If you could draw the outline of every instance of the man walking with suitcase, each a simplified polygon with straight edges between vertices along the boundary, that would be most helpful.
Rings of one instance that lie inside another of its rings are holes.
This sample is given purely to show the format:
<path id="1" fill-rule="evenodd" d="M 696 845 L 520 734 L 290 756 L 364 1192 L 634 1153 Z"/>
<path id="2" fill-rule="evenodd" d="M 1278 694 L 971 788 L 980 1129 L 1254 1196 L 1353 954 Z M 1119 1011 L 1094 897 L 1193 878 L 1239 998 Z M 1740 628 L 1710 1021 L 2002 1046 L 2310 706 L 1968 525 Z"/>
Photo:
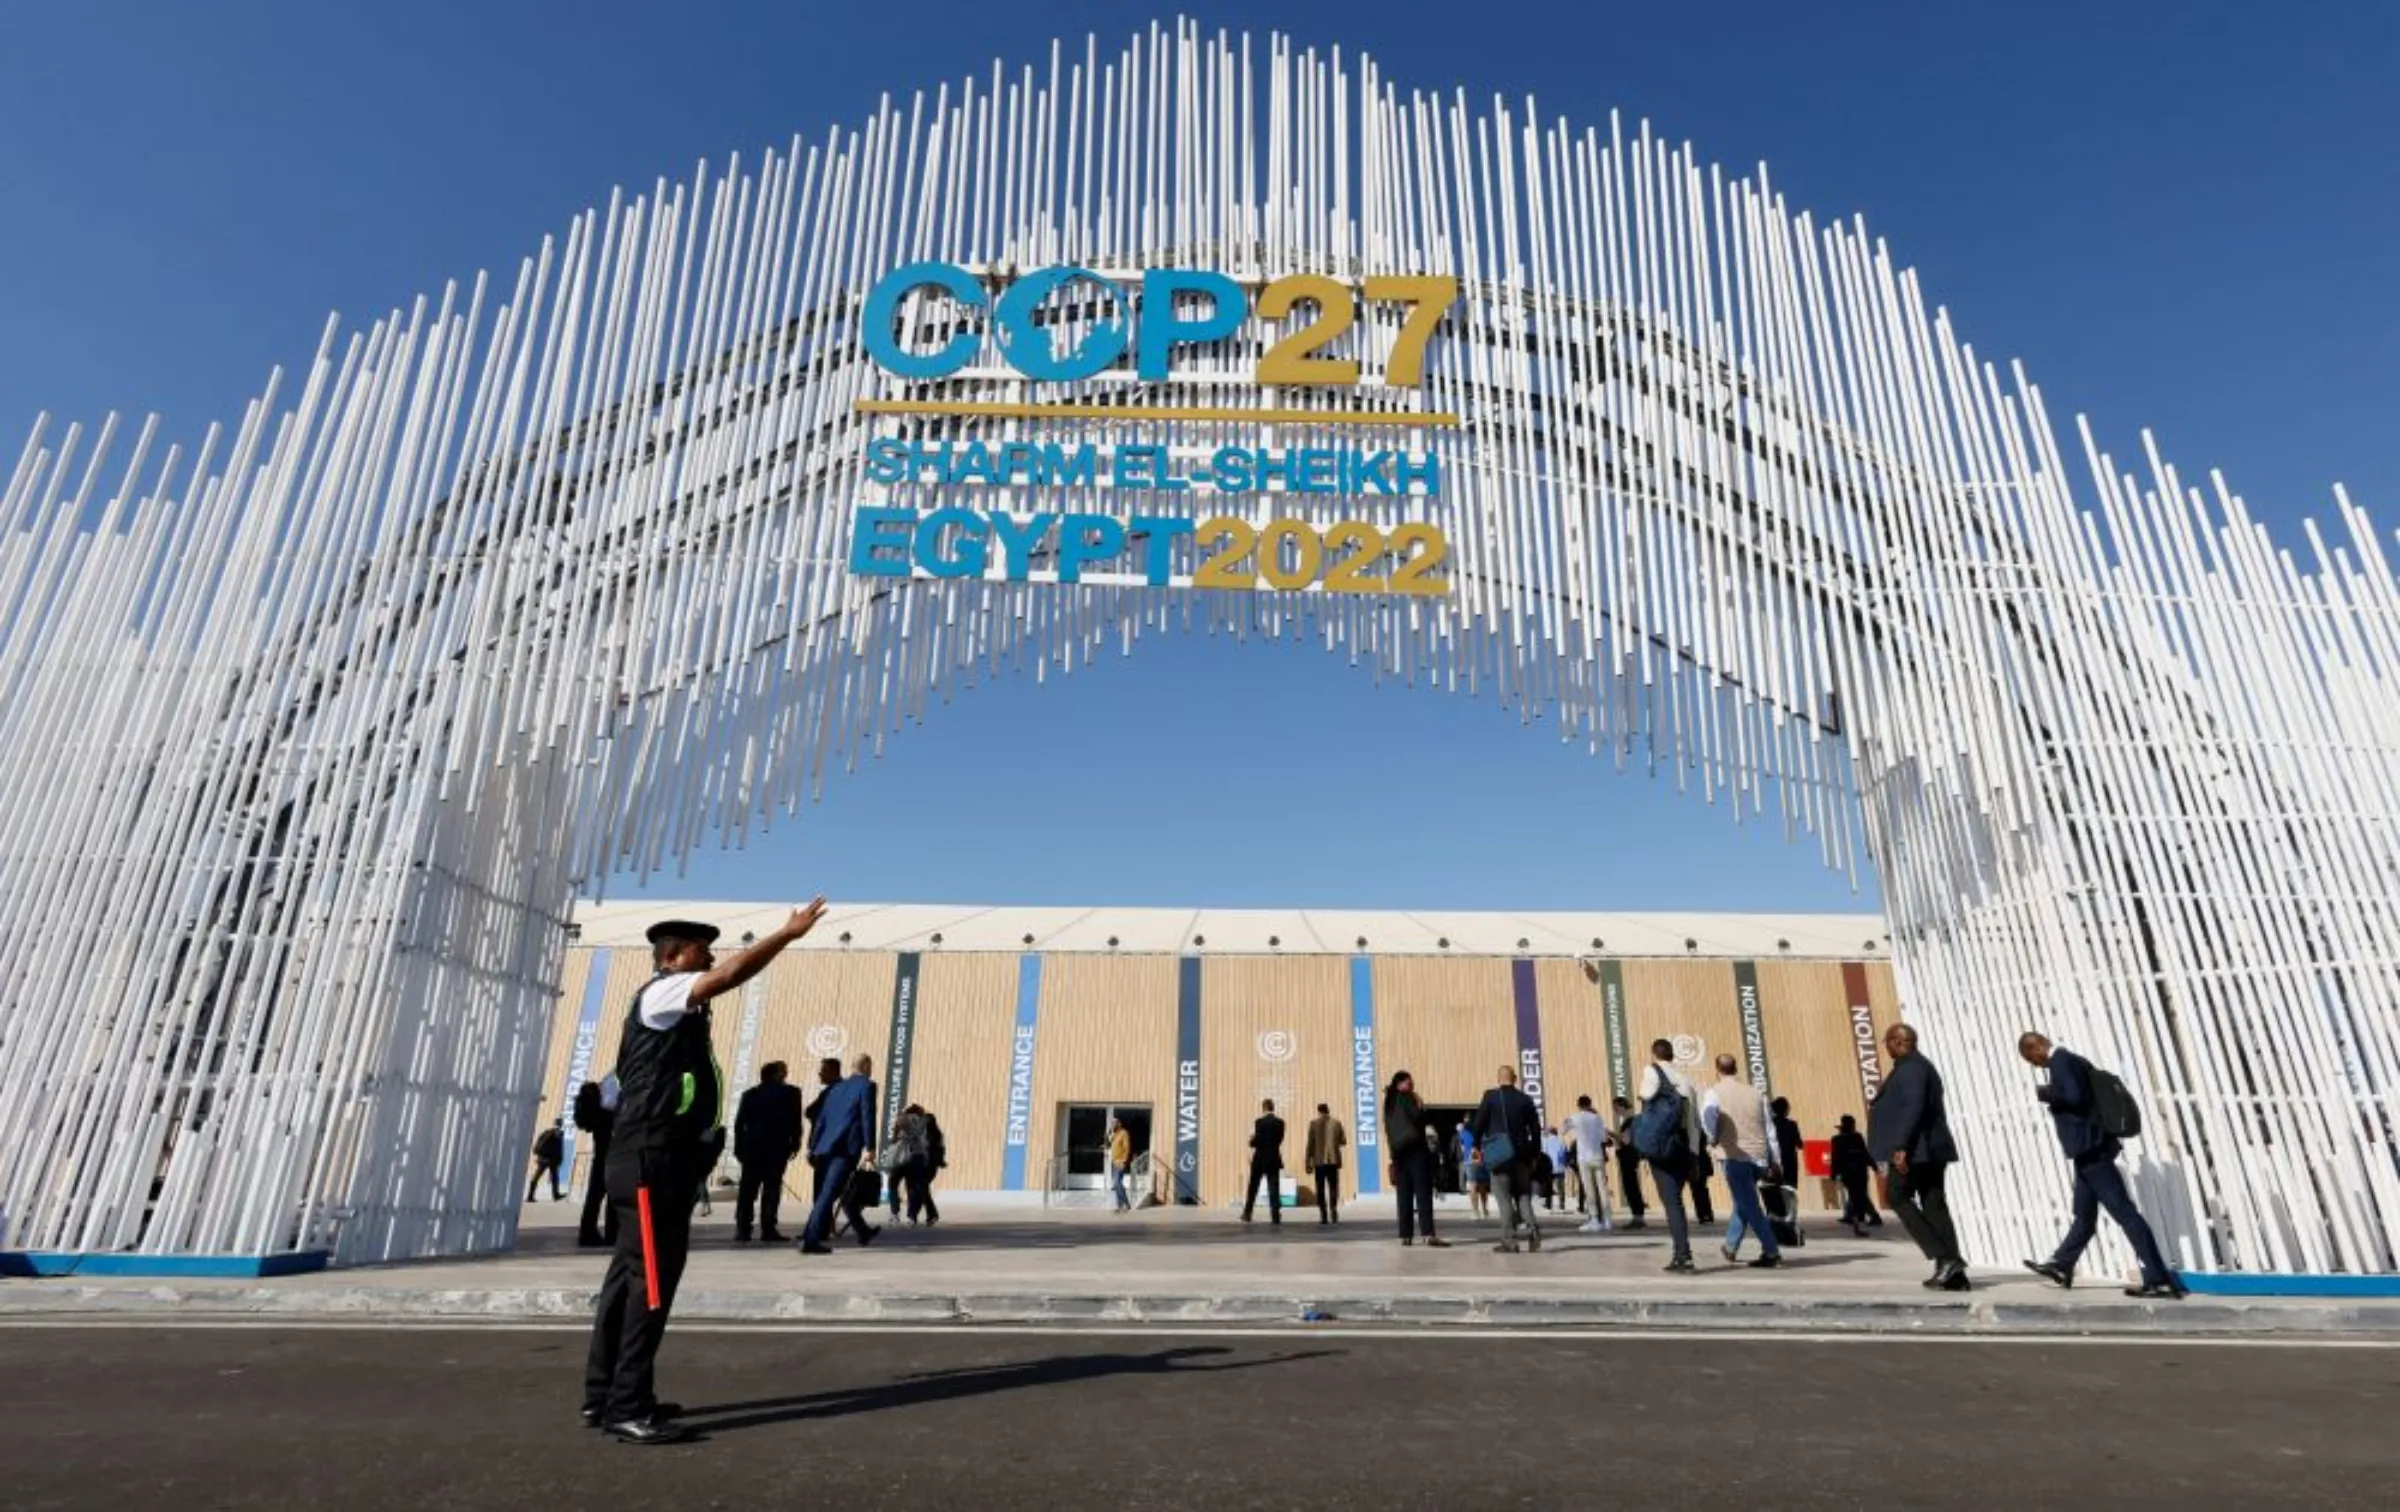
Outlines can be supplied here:
<path id="1" fill-rule="evenodd" d="M 2030 1030 L 2020 1040 L 2020 1055 L 2029 1063 L 2048 1070 L 2048 1082 L 2037 1090 L 2037 1098 L 2048 1106 L 2062 1147 L 2074 1170 L 2074 1214 L 2070 1228 L 2050 1260 L 2025 1262 L 2028 1269 L 2063 1288 L 2071 1286 L 2076 1264 L 2096 1234 L 2098 1210 L 2105 1208 L 2132 1245 L 2141 1267 L 2141 1283 L 2125 1289 L 2128 1295 L 2146 1299 L 2180 1300 L 2187 1292 L 2167 1263 L 2150 1228 L 2128 1190 L 2118 1163 L 2122 1146 L 2101 1099 L 2102 1077 L 2089 1061 Z"/>
<path id="2" fill-rule="evenodd" d="M 863 1173 L 871 1174 L 874 1166 L 877 1100 L 870 1056 L 860 1056 L 851 1074 L 828 1088 L 822 1098 L 818 1120 L 810 1134 L 809 1159 L 817 1174 L 815 1201 L 797 1247 L 806 1255 L 830 1255 L 829 1237 L 836 1208 L 842 1211 L 862 1247 L 872 1242 L 880 1230 L 866 1223 L 863 1210 L 880 1188 L 853 1179 Z"/>

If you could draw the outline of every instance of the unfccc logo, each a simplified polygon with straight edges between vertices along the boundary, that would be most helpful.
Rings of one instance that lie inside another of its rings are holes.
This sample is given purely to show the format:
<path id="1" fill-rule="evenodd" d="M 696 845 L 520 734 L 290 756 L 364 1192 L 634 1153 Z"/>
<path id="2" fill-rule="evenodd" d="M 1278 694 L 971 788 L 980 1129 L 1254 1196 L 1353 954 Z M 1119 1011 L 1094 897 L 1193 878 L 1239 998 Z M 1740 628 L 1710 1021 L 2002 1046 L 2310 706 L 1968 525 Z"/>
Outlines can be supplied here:
<path id="1" fill-rule="evenodd" d="M 846 1031 L 837 1025 L 819 1025 L 808 1032 L 806 1043 L 809 1053 L 820 1058 L 839 1057 L 846 1047 Z"/>
<path id="2" fill-rule="evenodd" d="M 1257 1053 L 1262 1060 L 1278 1063 L 1290 1061 L 1297 1055 L 1296 1039 L 1289 1031 L 1277 1029 L 1262 1032 L 1256 1042 Z"/>
<path id="3" fill-rule="evenodd" d="M 1698 1036 L 1687 1034 L 1680 1034 L 1673 1037 L 1672 1042 L 1675 1064 L 1682 1066 L 1696 1066 L 1702 1063 L 1705 1055 L 1705 1041 Z"/>

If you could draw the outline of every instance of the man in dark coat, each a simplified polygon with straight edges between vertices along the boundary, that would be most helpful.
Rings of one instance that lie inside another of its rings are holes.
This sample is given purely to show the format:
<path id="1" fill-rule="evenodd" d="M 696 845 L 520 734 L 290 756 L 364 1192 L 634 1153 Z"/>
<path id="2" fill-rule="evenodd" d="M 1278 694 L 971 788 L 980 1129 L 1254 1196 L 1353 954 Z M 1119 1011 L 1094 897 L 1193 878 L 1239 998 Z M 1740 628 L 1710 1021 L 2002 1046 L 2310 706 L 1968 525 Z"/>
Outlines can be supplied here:
<path id="1" fill-rule="evenodd" d="M 800 1148 L 802 1136 L 802 1103 L 798 1090 L 788 1084 L 788 1067 L 778 1060 L 762 1067 L 758 1084 L 744 1092 L 738 1106 L 732 1134 L 734 1154 L 741 1171 L 736 1210 L 736 1242 L 751 1240 L 754 1205 L 758 1217 L 757 1234 L 763 1242 L 784 1242 L 778 1223 L 785 1171 Z"/>
<path id="2" fill-rule="evenodd" d="M 1534 1203 L 1533 1163 L 1542 1148 L 1539 1112 L 1531 1097 L 1518 1087 L 1515 1067 L 1501 1066 L 1496 1085 L 1485 1093 L 1471 1122 L 1479 1144 L 1486 1152 L 1486 1163 L 1503 1222 L 1503 1237 L 1495 1247 L 1499 1252 L 1518 1253 L 1520 1246 L 1539 1251 L 1541 1240 Z M 1507 1140 L 1507 1160 L 1492 1160 L 1495 1139 Z"/>
<path id="3" fill-rule="evenodd" d="M 2126 1288 L 2128 1296 L 2179 1301 L 2187 1292 L 2165 1260 L 2152 1231 L 2133 1200 L 2118 1164 L 2122 1145 L 2100 1120 L 2090 1062 L 2031 1030 L 2020 1038 L 2021 1057 L 2048 1072 L 2047 1083 L 2037 1089 L 2037 1098 L 2048 1106 L 2063 1150 L 2074 1171 L 2073 1221 L 2050 1260 L 2026 1262 L 2027 1268 L 2062 1287 L 2071 1287 L 2075 1266 L 2096 1234 L 2098 1210 L 2105 1208 L 2132 1245 L 2141 1266 L 2141 1284 Z"/>
<path id="4" fill-rule="evenodd" d="M 1865 1138 L 1857 1129 L 1854 1116 L 1843 1114 L 1831 1142 L 1832 1172 L 1844 1190 L 1842 1221 L 1850 1226 L 1855 1236 L 1864 1237 L 1866 1225 L 1881 1226 L 1882 1221 L 1873 1201 L 1870 1180 L 1874 1167 Z"/>
<path id="5" fill-rule="evenodd" d="M 1276 1114 L 1273 1100 L 1264 1100 L 1250 1140 L 1251 1164 L 1242 1221 L 1252 1222 L 1254 1206 L 1263 1182 L 1268 1192 L 1271 1224 L 1280 1227 L 1280 1176 L 1283 1165 L 1282 1146 L 1285 1135 L 1285 1122 Z"/>
<path id="6" fill-rule="evenodd" d="M 1870 1110 L 1868 1141 L 1871 1158 L 1886 1172 L 1889 1201 L 1920 1250 L 1935 1264 L 1925 1286 L 1963 1292 L 1971 1287 L 1946 1199 L 1946 1171 L 1959 1157 L 1948 1122 L 1942 1080 L 1936 1068 L 1918 1051 L 1916 1031 L 1904 1024 L 1894 1024 L 1883 1037 L 1891 1066 Z"/>

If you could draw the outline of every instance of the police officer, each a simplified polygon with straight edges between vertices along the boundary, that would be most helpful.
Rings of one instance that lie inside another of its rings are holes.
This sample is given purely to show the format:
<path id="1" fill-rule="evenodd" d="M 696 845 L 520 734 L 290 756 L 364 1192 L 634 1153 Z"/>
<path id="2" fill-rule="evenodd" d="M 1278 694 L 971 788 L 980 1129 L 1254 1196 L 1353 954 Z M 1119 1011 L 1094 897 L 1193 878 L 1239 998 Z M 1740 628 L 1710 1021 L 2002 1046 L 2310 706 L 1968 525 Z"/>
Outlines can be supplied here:
<path id="1" fill-rule="evenodd" d="M 653 1366 L 687 1254 L 693 1204 L 709 1161 L 707 1137 L 719 1121 L 720 1085 L 710 1046 L 709 1002 L 754 977 L 781 951 L 810 932 L 825 914 L 822 896 L 722 966 L 710 950 L 720 930 L 683 919 L 660 922 L 647 931 L 656 975 L 639 992 L 626 1018 L 615 1071 L 621 1088 L 606 1174 L 607 1197 L 616 1218 L 617 1243 L 598 1301 L 584 1388 L 583 1421 L 627 1442 L 658 1445 L 686 1437 L 672 1420 L 678 1409 L 658 1401 L 653 1390 Z"/>

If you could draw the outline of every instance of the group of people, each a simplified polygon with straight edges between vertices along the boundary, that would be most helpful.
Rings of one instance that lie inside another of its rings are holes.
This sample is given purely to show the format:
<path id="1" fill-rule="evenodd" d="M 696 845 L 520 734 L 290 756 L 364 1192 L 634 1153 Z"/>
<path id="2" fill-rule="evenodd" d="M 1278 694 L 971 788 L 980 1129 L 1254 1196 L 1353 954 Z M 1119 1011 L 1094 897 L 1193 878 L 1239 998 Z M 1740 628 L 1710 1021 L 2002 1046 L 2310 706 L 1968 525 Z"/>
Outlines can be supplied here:
<path id="1" fill-rule="evenodd" d="M 1642 1171 L 1646 1166 L 1668 1226 L 1670 1274 L 1694 1273 L 1690 1223 L 1714 1223 L 1709 1177 L 1721 1173 L 1733 1206 L 1719 1246 L 1726 1263 L 1773 1270 L 1801 1239 L 1791 1185 L 1801 1171 L 1802 1135 L 1786 1100 L 1763 1098 L 1731 1054 L 1716 1057 L 1714 1081 L 1703 1091 L 1676 1064 L 1672 1041 L 1655 1040 L 1634 1099 L 1612 1098 L 1613 1122 L 1584 1095 L 1562 1125 L 1546 1128 L 1512 1067 L 1503 1067 L 1473 1113 L 1445 1138 L 1404 1070 L 1385 1089 L 1383 1116 L 1402 1244 L 1445 1245 L 1435 1226 L 1436 1174 L 1445 1156 L 1458 1160 L 1477 1216 L 1497 1210 L 1501 1253 L 1540 1250 L 1540 1211 L 1558 1206 L 1557 1183 L 1571 1181 L 1584 1232 L 1612 1232 L 1605 1177 L 1613 1162 L 1633 1230 L 1646 1226 Z M 1870 1107 L 1866 1132 L 1844 1114 L 1830 1142 L 1831 1169 L 1843 1192 L 1841 1219 L 1856 1236 L 1883 1224 L 1870 1183 L 1880 1171 L 1891 1208 L 1933 1267 L 1927 1288 L 1961 1292 L 1972 1287 L 1946 1197 L 1947 1173 L 1959 1157 L 1938 1072 L 1920 1053 L 1914 1029 L 1895 1024 L 1883 1038 L 1891 1066 Z M 2119 1167 L 2123 1141 L 2139 1123 L 2118 1083 L 2084 1059 L 2030 1030 L 2019 1043 L 2021 1057 L 2049 1074 L 2036 1094 L 2048 1110 L 2073 1173 L 2074 1215 L 2069 1230 L 2049 1257 L 2025 1261 L 2026 1269 L 2060 1287 L 2070 1286 L 2103 1210 L 2124 1230 L 2142 1269 L 2129 1295 L 2170 1301 L 2186 1295 L 2132 1198 Z M 1757 1254 L 1743 1263 L 1742 1248 L 1754 1239 Z"/>
<path id="2" fill-rule="evenodd" d="M 709 1003 L 751 979 L 824 917 L 821 897 L 723 964 L 714 959 L 715 927 L 671 919 L 648 931 L 655 973 L 628 1007 L 611 1084 L 579 1088 L 573 1117 L 596 1147 L 581 1239 L 614 1247 L 599 1296 L 585 1370 L 584 1422 L 638 1445 L 678 1441 L 677 1407 L 655 1396 L 654 1363 L 688 1253 L 692 1214 L 725 1141 L 719 1076 L 710 1046 Z M 1571 1183 L 1589 1231 L 1609 1231 L 1606 1168 L 1616 1163 L 1632 1229 L 1644 1226 L 1640 1168 L 1648 1167 L 1670 1231 L 1669 1272 L 1694 1271 L 1684 1192 L 1702 1223 L 1712 1222 L 1706 1178 L 1711 1165 L 1723 1173 L 1733 1206 L 1720 1249 L 1730 1264 L 1755 1237 L 1754 1268 L 1775 1268 L 1797 1231 L 1767 1213 L 1763 1196 L 1799 1170 L 1799 1133 L 1783 1101 L 1767 1102 L 1727 1054 L 1704 1093 L 1677 1067 L 1671 1041 L 1655 1040 L 1634 1101 L 1618 1097 L 1604 1120 L 1586 1095 L 1559 1127 L 1544 1128 L 1536 1105 L 1506 1065 L 1457 1134 L 1462 1161 L 1498 1206 L 1503 1253 L 1540 1250 L 1539 1203 Z M 741 1177 L 736 1239 L 775 1240 L 785 1170 L 805 1150 L 817 1182 L 800 1252 L 826 1255 L 838 1216 L 864 1247 L 878 1234 L 863 1214 L 888 1177 L 894 1214 L 904 1197 L 911 1221 L 939 1222 L 929 1187 L 946 1159 L 939 1123 L 918 1104 L 903 1109 L 879 1152 L 872 1061 L 863 1055 L 847 1071 L 832 1058 L 820 1064 L 818 1097 L 803 1108 L 779 1061 L 740 1100 L 731 1136 Z M 1869 1181 L 1877 1170 L 1903 1226 L 1934 1266 L 1926 1286 L 1959 1291 L 1971 1286 L 1946 1198 L 1946 1173 L 1959 1159 L 1938 1070 L 1921 1054 L 1914 1029 L 1896 1024 L 1883 1037 L 1891 1066 L 1871 1104 L 1865 1134 L 1844 1117 L 1831 1152 L 1854 1232 L 1879 1221 Z M 2019 1054 L 2048 1075 L 2039 1089 L 2073 1172 L 2074 1220 L 2055 1251 L 2025 1266 L 2055 1286 L 2070 1286 L 2104 1209 L 2124 1230 L 2142 1265 L 2137 1297 L 2171 1299 L 2184 1295 L 2118 1169 L 2123 1139 L 2138 1131 L 2138 1114 L 2120 1083 L 2082 1057 L 2029 1030 Z M 1402 1244 L 1440 1247 L 1433 1202 L 1438 1154 L 1448 1142 L 1403 1070 L 1385 1088 L 1383 1119 Z M 1321 1103 L 1305 1144 L 1323 1224 L 1338 1223 L 1346 1131 Z M 1284 1123 L 1267 1101 L 1251 1135 L 1251 1181 L 1241 1217 L 1249 1222 L 1262 1186 L 1280 1225 Z M 533 1200 L 546 1177 L 559 1198 L 564 1128 L 557 1120 L 537 1140 Z M 1121 1210 L 1131 1143 L 1120 1126 L 1110 1142 Z"/>

